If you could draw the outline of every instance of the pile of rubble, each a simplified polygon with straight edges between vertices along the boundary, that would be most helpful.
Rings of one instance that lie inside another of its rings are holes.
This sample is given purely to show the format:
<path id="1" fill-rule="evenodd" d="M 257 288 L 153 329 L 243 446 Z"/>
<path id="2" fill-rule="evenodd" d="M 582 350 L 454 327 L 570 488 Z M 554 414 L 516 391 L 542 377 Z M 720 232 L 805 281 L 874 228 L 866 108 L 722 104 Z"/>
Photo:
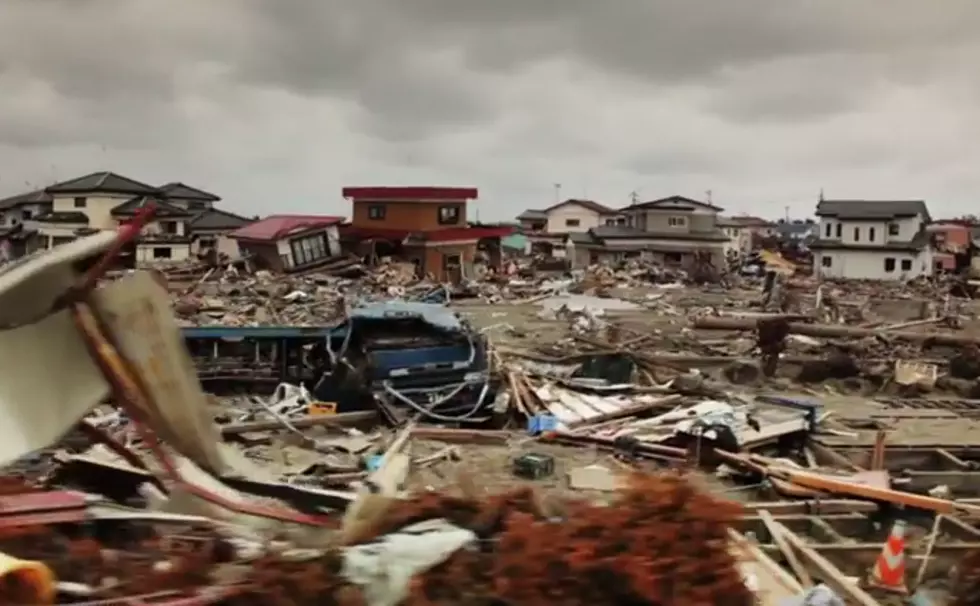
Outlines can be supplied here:
<path id="1" fill-rule="evenodd" d="M 980 375 L 980 343 L 965 328 L 971 313 L 921 284 L 932 299 L 914 319 L 891 319 L 868 286 L 816 285 L 807 279 L 752 279 L 687 287 L 693 277 L 635 262 L 554 273 L 522 264 L 450 287 L 418 279 L 412 265 L 388 261 L 369 269 L 352 260 L 330 272 L 284 277 L 235 265 L 124 275 L 94 291 L 78 260 L 106 253 L 113 241 L 105 234 L 76 242 L 0 275 L 0 321 L 10 328 L 0 342 L 0 365 L 10 369 L 0 390 L 8 434 L 0 446 L 7 477 L 0 485 L 0 591 L 19 592 L 7 601 L 140 599 L 156 603 L 296 604 L 602 603 L 775 604 L 832 590 L 855 604 L 875 604 L 865 589 L 827 560 L 793 515 L 779 511 L 821 512 L 832 501 L 849 523 L 868 512 L 887 533 L 895 512 L 930 512 L 935 518 L 980 516 L 980 506 L 961 497 L 967 482 L 945 484 L 884 464 L 892 427 L 865 414 L 826 409 L 817 396 L 854 389 L 902 399 L 946 389 L 953 378 L 975 386 Z M 199 357 L 230 358 L 234 347 L 255 375 L 260 361 L 273 379 L 295 367 L 308 376 L 267 393 L 221 398 L 202 393 Z M 257 340 L 200 338 L 201 356 L 189 357 L 194 329 L 179 333 L 178 325 L 324 327 L 309 341 L 278 336 L 270 355 Z M 847 441 L 872 435 L 876 441 L 869 461 L 847 449 Z M 905 582 L 884 582 L 872 573 L 875 591 L 900 592 Z M 950 463 L 967 470 L 974 463 L 944 451 Z M 961 566 L 961 587 L 970 586 L 973 566 Z M 708 492 L 748 501 L 744 509 Z M 40 320 L 24 310 L 53 309 Z"/>

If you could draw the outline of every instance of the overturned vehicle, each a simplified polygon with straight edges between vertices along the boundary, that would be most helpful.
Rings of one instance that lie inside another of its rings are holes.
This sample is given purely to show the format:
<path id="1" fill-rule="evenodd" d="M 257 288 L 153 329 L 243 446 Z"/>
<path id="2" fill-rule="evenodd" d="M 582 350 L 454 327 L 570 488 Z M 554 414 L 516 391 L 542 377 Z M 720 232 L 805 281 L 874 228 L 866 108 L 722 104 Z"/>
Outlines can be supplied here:
<path id="1" fill-rule="evenodd" d="M 500 384 L 491 371 L 486 338 L 448 308 L 437 304 L 396 301 L 365 304 L 352 309 L 342 324 L 330 327 L 187 327 L 183 334 L 203 383 L 211 389 L 240 388 L 243 383 L 304 383 L 317 401 L 333 404 L 338 413 L 377 407 L 392 423 L 416 416 L 435 422 L 481 423 L 488 420 Z"/>

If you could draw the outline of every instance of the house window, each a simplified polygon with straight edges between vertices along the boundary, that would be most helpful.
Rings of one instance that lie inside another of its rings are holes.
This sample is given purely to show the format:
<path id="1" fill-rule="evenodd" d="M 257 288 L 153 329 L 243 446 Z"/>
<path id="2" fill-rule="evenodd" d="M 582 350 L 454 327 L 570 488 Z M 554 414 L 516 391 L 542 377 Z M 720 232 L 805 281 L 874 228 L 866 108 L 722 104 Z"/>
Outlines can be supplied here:
<path id="1" fill-rule="evenodd" d="M 605 221 L 605 225 L 608 226 L 613 226 L 616 224 L 616 220 L 614 219 L 606 219 Z"/>
<path id="2" fill-rule="evenodd" d="M 853 230 L 853 237 L 855 242 L 858 242 L 860 239 L 860 228 L 858 227 L 854 227 Z"/>
<path id="3" fill-rule="evenodd" d="M 902 271 L 910 271 L 912 268 L 912 261 L 908 259 L 903 259 L 901 262 L 901 267 Z"/>
<path id="4" fill-rule="evenodd" d="M 565 222 L 565 226 L 568 227 L 579 227 L 580 225 L 580 220 L 578 219 L 566 219 Z"/>
<path id="5" fill-rule="evenodd" d="M 172 249 L 169 247 L 154 247 L 152 253 L 154 259 L 172 259 Z"/>
<path id="6" fill-rule="evenodd" d="M 34 213 L 30 210 L 22 210 L 21 215 L 23 220 L 28 220 L 32 219 Z"/>
<path id="7" fill-rule="evenodd" d="M 832 257 L 825 255 L 821 257 L 821 263 L 823 267 L 827 267 L 828 268 L 832 266 Z"/>
<path id="8" fill-rule="evenodd" d="M 836 224 L 836 237 L 838 240 L 842 238 L 842 225 L 843 224 L 840 223 Z"/>
<path id="9" fill-rule="evenodd" d="M 825 233 L 825 237 L 830 239 L 832 232 L 832 224 L 828 222 L 826 225 Z"/>
<path id="10" fill-rule="evenodd" d="M 173 221 L 164 221 L 160 223 L 162 232 L 168 234 L 177 234 L 177 223 Z"/>
<path id="11" fill-rule="evenodd" d="M 673 227 L 683 227 L 687 225 L 687 217 L 679 216 L 668 217 L 668 226 Z"/>
<path id="12" fill-rule="evenodd" d="M 294 239 L 290 241 L 290 246 L 293 258 L 293 266 L 302 266 L 317 262 L 330 256 L 325 234 L 321 233 L 313 235 Z"/>
<path id="13" fill-rule="evenodd" d="M 200 238 L 199 241 L 199 248 L 203 250 L 206 249 L 211 249 L 216 248 L 217 244 L 216 238 Z"/>
<path id="14" fill-rule="evenodd" d="M 460 205 L 450 205 L 448 206 L 440 206 L 438 212 L 438 220 L 439 224 L 447 224 L 451 225 L 459 223 L 460 217 Z"/>
<path id="15" fill-rule="evenodd" d="M 896 260 L 893 258 L 884 258 L 884 268 L 885 272 L 894 272 L 896 265 Z"/>
<path id="16" fill-rule="evenodd" d="M 900 232 L 900 226 L 896 223 L 890 223 L 888 227 L 888 232 L 890 236 L 898 236 Z"/>
<path id="17" fill-rule="evenodd" d="M 74 197 L 74 208 L 87 208 L 87 197 Z"/>
<path id="18" fill-rule="evenodd" d="M 368 207 L 368 218 L 372 220 L 384 220 L 386 215 L 386 207 L 383 205 L 373 205 Z"/>
<path id="19" fill-rule="evenodd" d="M 876 231 L 874 227 L 870 227 L 869 230 L 869 242 L 873 242 L 875 241 Z"/>
<path id="20" fill-rule="evenodd" d="M 663 254 L 664 262 L 668 264 L 680 264 L 682 261 L 682 254 L 678 252 L 667 252 Z"/>

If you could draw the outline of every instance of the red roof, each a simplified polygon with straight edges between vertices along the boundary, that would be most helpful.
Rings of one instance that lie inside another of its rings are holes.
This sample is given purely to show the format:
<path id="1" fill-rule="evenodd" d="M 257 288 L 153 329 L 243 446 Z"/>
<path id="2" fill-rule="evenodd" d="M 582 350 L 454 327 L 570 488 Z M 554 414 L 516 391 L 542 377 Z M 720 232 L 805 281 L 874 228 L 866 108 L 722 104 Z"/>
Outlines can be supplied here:
<path id="1" fill-rule="evenodd" d="M 453 201 L 478 199 L 478 188 L 446 187 L 417 187 L 409 186 L 407 187 L 345 187 L 342 191 L 343 198 L 377 201 L 391 200 L 408 201 Z"/>
<path id="2" fill-rule="evenodd" d="M 341 227 L 343 235 L 366 239 L 373 238 L 377 239 L 402 240 L 410 236 L 415 239 L 430 242 L 474 241 L 485 238 L 503 237 L 512 234 L 515 228 L 507 226 L 474 226 L 450 228 L 421 232 L 406 230 L 356 227 L 351 225 L 345 225 Z"/>
<path id="3" fill-rule="evenodd" d="M 228 235 L 232 238 L 259 241 L 277 241 L 289 234 L 295 232 L 327 227 L 344 222 L 344 217 L 313 215 L 271 215 L 265 218 L 236 230 Z"/>

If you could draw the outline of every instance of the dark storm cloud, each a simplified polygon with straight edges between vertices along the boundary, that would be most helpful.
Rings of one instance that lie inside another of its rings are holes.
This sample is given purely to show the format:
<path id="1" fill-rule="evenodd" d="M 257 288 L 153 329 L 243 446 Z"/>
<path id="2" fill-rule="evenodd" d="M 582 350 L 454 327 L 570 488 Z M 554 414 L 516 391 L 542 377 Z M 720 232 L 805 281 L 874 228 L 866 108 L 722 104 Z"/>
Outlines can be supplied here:
<path id="1" fill-rule="evenodd" d="M 547 198 L 551 182 L 585 180 L 598 198 L 603 187 L 617 198 L 638 187 L 651 196 L 716 188 L 731 210 L 763 193 L 773 199 L 824 183 L 844 191 L 902 166 L 920 166 L 889 183 L 927 195 L 929 188 L 972 200 L 967 176 L 950 181 L 936 168 L 959 158 L 968 166 L 980 161 L 971 143 L 980 133 L 976 102 L 980 1 L 953 0 L 931 3 L 909 0 L 617 0 L 611 3 L 570 0 L 4 0 L 0 10 L 0 162 L 44 172 L 49 153 L 64 171 L 105 169 L 78 148 L 154 149 L 139 170 L 159 165 L 162 180 L 192 165 L 191 176 L 225 175 L 215 188 L 255 201 L 251 213 L 272 198 L 315 199 L 353 174 L 362 180 L 456 182 L 459 178 L 498 193 L 500 219 Z"/>
<path id="2" fill-rule="evenodd" d="M 300 94 L 343 96 L 361 105 L 370 130 L 383 137 L 415 139 L 442 125 L 484 120 L 495 111 L 475 89 L 476 75 L 463 76 L 466 63 L 483 69 L 514 70 L 560 55 L 652 82 L 692 82 L 731 69 L 779 58 L 784 61 L 817 53 L 881 53 L 898 48 L 946 46 L 975 36 L 973 25 L 980 16 L 980 2 L 946 0 L 940 4 L 893 0 L 884 15 L 880 1 L 743 0 L 734 3 L 711 0 L 618 0 L 614 5 L 583 0 L 548 2 L 541 0 L 369 0 L 355 3 L 345 0 L 210 0 L 206 2 L 175 0 L 165 5 L 153 0 L 48 1 L 9 0 L 0 7 L 0 69 L 24 69 L 51 84 L 59 94 L 72 98 L 101 99 L 119 97 L 164 100 L 174 98 L 178 72 L 198 62 L 224 63 L 238 79 L 261 86 L 281 87 Z M 771 93 L 754 91 L 717 97 L 719 111 L 743 116 L 757 105 L 760 114 L 791 115 L 795 103 L 804 115 L 814 112 L 814 100 L 796 96 L 784 87 Z M 455 71 L 427 66 L 424 57 L 441 52 L 456 52 L 462 64 Z M 823 104 L 830 111 L 841 105 L 828 97 Z"/>

